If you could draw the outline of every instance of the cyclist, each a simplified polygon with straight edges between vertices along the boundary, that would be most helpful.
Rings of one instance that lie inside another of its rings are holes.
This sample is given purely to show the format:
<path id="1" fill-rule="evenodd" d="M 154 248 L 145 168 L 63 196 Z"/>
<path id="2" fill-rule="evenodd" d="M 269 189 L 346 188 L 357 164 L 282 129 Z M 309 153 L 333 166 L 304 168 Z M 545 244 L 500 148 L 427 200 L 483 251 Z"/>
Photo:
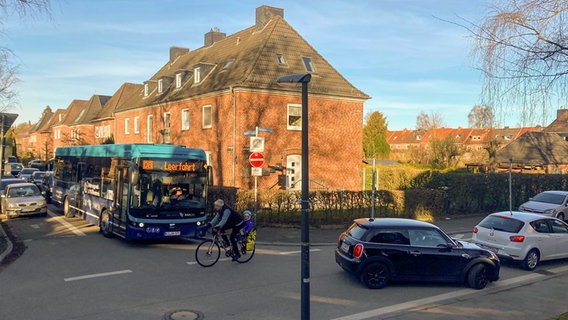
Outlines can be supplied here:
<path id="1" fill-rule="evenodd" d="M 225 204 L 223 200 L 219 199 L 214 202 L 216 214 L 210 223 L 213 228 L 213 234 L 230 229 L 231 229 L 230 237 L 230 241 L 232 248 L 233 256 L 231 261 L 237 261 L 240 257 L 239 249 L 237 245 L 237 236 L 243 225 L 243 220 L 239 213 L 234 210 Z"/>

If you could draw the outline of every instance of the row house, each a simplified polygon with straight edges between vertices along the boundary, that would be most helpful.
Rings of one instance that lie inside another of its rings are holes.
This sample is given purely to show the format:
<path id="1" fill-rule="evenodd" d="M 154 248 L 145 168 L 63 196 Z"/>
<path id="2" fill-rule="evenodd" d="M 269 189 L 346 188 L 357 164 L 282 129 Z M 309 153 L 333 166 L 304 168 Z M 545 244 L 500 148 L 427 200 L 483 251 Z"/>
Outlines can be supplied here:
<path id="1" fill-rule="evenodd" d="M 460 147 L 463 151 L 461 158 L 462 164 L 471 163 L 484 163 L 488 158 L 487 148 L 491 142 L 499 149 L 504 147 L 527 132 L 541 131 L 545 128 L 540 127 L 504 128 L 459 128 L 436 128 L 428 130 L 411 130 L 407 129 L 396 131 L 387 131 L 387 143 L 389 143 L 392 159 L 407 161 L 413 155 L 412 151 L 419 150 L 429 150 L 432 142 L 437 139 L 442 140 L 449 138 Z"/>
<path id="2" fill-rule="evenodd" d="M 371 97 L 355 87 L 325 60 L 284 18 L 284 9 L 262 6 L 256 9 L 256 24 L 229 36 L 215 27 L 205 34 L 203 47 L 195 49 L 170 47 L 169 60 L 153 75 L 141 84 L 126 83 L 111 96 L 94 96 L 89 100 L 74 100 L 59 120 L 50 122 L 53 148 L 73 144 L 126 143 L 169 143 L 205 149 L 212 167 L 215 185 L 251 189 L 254 185 L 248 158 L 251 152 L 250 137 L 244 134 L 259 128 L 271 129 L 258 133 L 264 140 L 264 159 L 267 164 L 258 180 L 258 188 L 273 188 L 284 185 L 288 189 L 300 189 L 301 185 L 302 89 L 300 84 L 277 83 L 277 78 L 291 74 L 311 74 L 311 80 L 308 86 L 308 95 L 310 188 L 336 190 L 357 190 L 361 189 L 362 129 L 364 103 Z"/>

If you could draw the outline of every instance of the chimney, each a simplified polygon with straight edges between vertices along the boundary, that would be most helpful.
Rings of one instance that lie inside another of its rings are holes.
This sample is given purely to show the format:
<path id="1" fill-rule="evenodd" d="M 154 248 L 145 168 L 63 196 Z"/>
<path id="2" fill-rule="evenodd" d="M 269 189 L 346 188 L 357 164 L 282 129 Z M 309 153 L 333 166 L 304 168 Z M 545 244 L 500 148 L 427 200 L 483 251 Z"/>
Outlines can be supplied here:
<path id="1" fill-rule="evenodd" d="M 568 112 L 568 109 L 557 109 L 557 119 L 560 119 L 564 114 Z"/>
<path id="2" fill-rule="evenodd" d="M 219 31 L 218 27 L 214 27 L 214 28 L 209 31 L 211 32 L 206 33 L 204 43 L 205 47 L 207 47 L 218 41 L 223 39 L 226 38 L 226 34 Z"/>
<path id="3" fill-rule="evenodd" d="M 190 49 L 186 48 L 178 47 L 173 46 L 171 47 L 170 48 L 170 57 L 169 62 L 172 63 L 176 59 L 184 54 L 188 53 Z"/>
<path id="4" fill-rule="evenodd" d="M 259 30 L 263 29 L 268 22 L 275 16 L 279 16 L 283 18 L 284 18 L 284 9 L 280 8 L 272 7 L 265 5 L 263 5 L 257 8 L 256 9 L 256 29 Z"/>

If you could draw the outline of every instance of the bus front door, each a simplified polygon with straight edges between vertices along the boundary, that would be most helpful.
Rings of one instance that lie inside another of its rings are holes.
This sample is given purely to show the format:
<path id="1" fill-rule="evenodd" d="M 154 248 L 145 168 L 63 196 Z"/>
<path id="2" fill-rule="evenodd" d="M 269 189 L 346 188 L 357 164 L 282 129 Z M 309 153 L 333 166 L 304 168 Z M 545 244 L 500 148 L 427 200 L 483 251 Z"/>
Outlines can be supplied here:
<path id="1" fill-rule="evenodd" d="M 124 167 L 118 167 L 118 165 L 115 169 L 115 188 L 113 212 L 112 211 L 113 221 L 113 231 L 123 236 L 127 235 L 126 234 L 126 222 L 128 203 L 129 203 L 127 199 L 128 195 L 128 169 Z"/>

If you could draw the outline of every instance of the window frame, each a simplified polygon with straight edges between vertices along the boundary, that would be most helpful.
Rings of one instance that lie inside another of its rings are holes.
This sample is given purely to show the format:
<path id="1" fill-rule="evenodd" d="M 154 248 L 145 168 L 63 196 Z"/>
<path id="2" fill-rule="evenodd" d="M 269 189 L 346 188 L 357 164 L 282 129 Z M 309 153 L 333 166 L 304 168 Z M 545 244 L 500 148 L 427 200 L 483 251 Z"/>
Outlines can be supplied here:
<path id="1" fill-rule="evenodd" d="M 186 131 L 190 129 L 190 114 L 189 109 L 182 109 L 181 112 L 181 129 L 182 131 Z"/>
<path id="2" fill-rule="evenodd" d="M 212 128 L 213 118 L 212 105 L 204 105 L 202 108 L 202 129 L 208 129 Z M 206 122 L 206 115 L 209 115 L 209 123 Z"/>
<path id="3" fill-rule="evenodd" d="M 130 133 L 130 118 L 125 118 L 124 126 L 125 126 L 124 130 L 124 134 L 127 135 L 131 134 Z"/>

